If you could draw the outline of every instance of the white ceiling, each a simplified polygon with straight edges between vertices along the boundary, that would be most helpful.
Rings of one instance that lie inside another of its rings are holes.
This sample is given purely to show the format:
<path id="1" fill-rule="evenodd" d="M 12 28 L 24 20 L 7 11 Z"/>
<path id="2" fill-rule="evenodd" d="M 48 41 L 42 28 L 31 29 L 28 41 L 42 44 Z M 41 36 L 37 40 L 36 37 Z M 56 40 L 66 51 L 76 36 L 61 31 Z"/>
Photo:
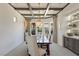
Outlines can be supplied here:
<path id="1" fill-rule="evenodd" d="M 32 13 L 28 10 L 26 11 L 27 10 L 17 10 L 22 14 L 30 14 Z"/>
<path id="2" fill-rule="evenodd" d="M 55 10 L 57 11 L 53 10 L 49 10 L 48 13 L 49 14 L 56 14 L 60 11 Z"/>
<path id="3" fill-rule="evenodd" d="M 44 14 L 45 12 L 45 10 L 33 10 L 33 13 L 36 14 Z"/>
<path id="4" fill-rule="evenodd" d="M 52 3 L 50 6 L 50 8 L 62 8 L 68 3 Z"/>
<path id="5" fill-rule="evenodd" d="M 30 3 L 31 8 L 46 8 L 47 7 L 47 3 L 39 3 L 41 4 L 37 3 Z M 28 8 L 29 9 L 28 5 L 26 4 L 28 3 L 11 3 L 11 5 L 15 8 Z M 68 3 L 51 3 L 50 6 L 50 8 L 62 8 Z M 33 14 L 46 14 L 45 13 L 46 10 L 32 10 Z M 30 11 L 31 10 L 17 10 L 19 13 L 24 14 L 32 14 Z M 46 13 L 49 14 L 56 14 L 61 10 L 50 10 Z"/>
<path id="6" fill-rule="evenodd" d="M 28 8 L 27 4 L 25 3 L 12 3 L 12 5 L 16 8 Z"/>
<path id="7" fill-rule="evenodd" d="M 32 10 L 33 14 L 44 14 L 45 12 L 45 10 L 33 10 L 33 12 Z M 27 10 L 17 10 L 22 14 L 31 14 L 31 12 L 29 10 L 25 11 Z"/>
<path id="8" fill-rule="evenodd" d="M 34 8 L 46 8 L 47 4 L 48 3 L 39 3 L 41 4 L 37 3 L 31 3 L 30 5 Z"/>

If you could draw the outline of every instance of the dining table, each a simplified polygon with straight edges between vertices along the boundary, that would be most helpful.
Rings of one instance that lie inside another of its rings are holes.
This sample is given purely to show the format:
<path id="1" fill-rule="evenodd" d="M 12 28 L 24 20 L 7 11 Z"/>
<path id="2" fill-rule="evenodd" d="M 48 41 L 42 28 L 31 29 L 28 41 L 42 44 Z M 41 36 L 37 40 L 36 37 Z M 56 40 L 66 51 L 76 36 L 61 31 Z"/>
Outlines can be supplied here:
<path id="1" fill-rule="evenodd" d="M 37 45 L 38 43 L 39 47 L 43 48 L 44 46 L 46 49 L 47 55 L 50 55 L 50 47 L 51 41 L 50 43 L 50 38 L 47 38 L 44 34 L 43 36 L 41 35 L 39 36 L 37 36 Z"/>

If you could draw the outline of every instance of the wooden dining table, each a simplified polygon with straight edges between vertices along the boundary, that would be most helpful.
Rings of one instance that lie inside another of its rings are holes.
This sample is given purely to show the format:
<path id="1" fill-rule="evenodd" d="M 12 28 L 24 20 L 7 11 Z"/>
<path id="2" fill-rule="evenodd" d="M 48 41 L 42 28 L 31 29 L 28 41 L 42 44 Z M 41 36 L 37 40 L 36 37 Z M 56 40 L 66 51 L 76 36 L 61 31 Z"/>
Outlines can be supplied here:
<path id="1" fill-rule="evenodd" d="M 38 40 L 37 43 L 39 47 L 43 48 L 43 46 L 46 48 L 47 55 L 50 55 L 50 44 L 51 44 L 50 39 L 48 39 L 44 36 L 45 38 L 42 38 L 41 40 L 43 39 L 43 41 Z M 40 38 L 39 39 L 40 39 Z"/>

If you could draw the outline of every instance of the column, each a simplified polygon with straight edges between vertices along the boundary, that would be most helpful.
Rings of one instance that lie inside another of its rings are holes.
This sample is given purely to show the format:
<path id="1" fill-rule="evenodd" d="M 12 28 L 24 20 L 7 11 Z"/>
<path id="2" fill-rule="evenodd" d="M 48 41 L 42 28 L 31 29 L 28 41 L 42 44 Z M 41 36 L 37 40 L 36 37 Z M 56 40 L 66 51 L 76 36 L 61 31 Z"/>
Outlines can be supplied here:
<path id="1" fill-rule="evenodd" d="M 57 43 L 57 15 L 55 16 L 53 16 L 53 42 Z"/>

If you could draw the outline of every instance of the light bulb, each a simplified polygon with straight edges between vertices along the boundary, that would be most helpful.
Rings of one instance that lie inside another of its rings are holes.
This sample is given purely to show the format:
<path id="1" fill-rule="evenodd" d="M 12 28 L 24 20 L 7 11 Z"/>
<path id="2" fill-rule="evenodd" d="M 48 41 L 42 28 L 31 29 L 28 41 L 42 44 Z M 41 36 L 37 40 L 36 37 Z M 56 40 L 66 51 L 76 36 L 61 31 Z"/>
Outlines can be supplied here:
<path id="1" fill-rule="evenodd" d="M 13 17 L 13 22 L 16 22 L 16 17 Z"/>

